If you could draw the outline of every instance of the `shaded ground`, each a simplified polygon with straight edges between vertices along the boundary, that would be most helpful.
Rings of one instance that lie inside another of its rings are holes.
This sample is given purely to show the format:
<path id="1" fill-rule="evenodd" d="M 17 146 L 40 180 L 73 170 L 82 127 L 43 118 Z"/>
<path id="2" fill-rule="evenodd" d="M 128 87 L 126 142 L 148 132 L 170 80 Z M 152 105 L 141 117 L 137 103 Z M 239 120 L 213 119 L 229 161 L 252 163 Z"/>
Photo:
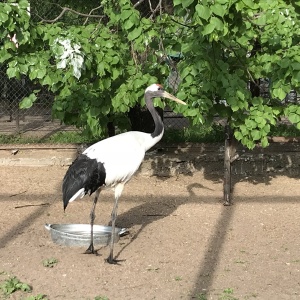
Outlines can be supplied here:
<path id="1" fill-rule="evenodd" d="M 234 196 L 235 204 L 229 208 L 222 205 L 222 184 L 218 178 L 206 180 L 201 172 L 195 172 L 193 176 L 161 177 L 144 177 L 140 175 L 132 180 L 127 186 L 120 201 L 117 226 L 129 228 L 130 234 L 121 238 L 114 251 L 118 259 L 123 260 L 120 265 L 108 265 L 104 260 L 108 254 L 108 247 L 101 247 L 99 256 L 83 254 L 85 248 L 67 248 L 53 244 L 48 231 L 44 228 L 44 223 L 88 223 L 92 199 L 88 197 L 70 204 L 65 214 L 62 208 L 60 186 L 66 167 L 1 167 L 0 228 L 0 281 L 7 279 L 8 273 L 33 286 L 33 294 L 14 293 L 8 299 L 24 299 L 31 295 L 46 294 L 48 299 L 95 299 L 96 295 L 108 299 L 223 299 L 300 299 L 300 240 L 299 236 L 300 208 L 298 201 L 300 194 L 299 180 L 282 176 L 271 179 L 268 184 L 241 182 L 236 184 Z M 113 194 L 105 191 L 97 207 L 96 224 L 108 224 L 113 203 Z M 53 268 L 44 267 L 42 261 L 54 257 L 59 261 Z"/>

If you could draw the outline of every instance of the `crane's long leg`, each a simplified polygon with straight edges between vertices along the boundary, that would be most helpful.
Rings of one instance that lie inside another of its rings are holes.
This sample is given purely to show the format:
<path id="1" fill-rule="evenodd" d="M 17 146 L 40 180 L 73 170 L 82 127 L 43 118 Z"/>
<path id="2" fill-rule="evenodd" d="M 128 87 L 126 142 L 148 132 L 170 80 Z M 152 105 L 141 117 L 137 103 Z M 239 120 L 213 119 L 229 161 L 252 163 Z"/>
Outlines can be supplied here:
<path id="1" fill-rule="evenodd" d="M 115 187 L 115 201 L 111 216 L 112 230 L 112 232 L 110 242 L 110 253 L 108 259 L 107 258 L 108 263 L 113 263 L 115 262 L 113 258 L 113 252 L 115 237 L 115 224 L 117 216 L 118 203 L 119 197 L 120 197 L 124 187 L 124 185 L 122 182 Z"/>
<path id="2" fill-rule="evenodd" d="M 95 208 L 99 197 L 100 191 L 100 189 L 96 190 L 93 204 L 92 209 L 90 213 L 90 217 L 91 231 L 91 241 L 90 245 L 86 251 L 85 253 L 95 253 L 94 249 L 93 236 L 93 228 L 95 217 Z"/>

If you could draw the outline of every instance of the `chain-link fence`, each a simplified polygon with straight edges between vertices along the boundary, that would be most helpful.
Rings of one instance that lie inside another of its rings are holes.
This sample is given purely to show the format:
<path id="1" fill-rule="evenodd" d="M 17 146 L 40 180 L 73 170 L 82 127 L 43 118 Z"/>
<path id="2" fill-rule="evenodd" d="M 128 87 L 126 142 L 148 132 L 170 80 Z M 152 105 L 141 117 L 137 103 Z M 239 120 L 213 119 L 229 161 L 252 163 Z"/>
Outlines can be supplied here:
<path id="1" fill-rule="evenodd" d="M 0 123 L 1 133 L 11 133 L 31 131 L 36 131 L 40 128 L 44 127 L 48 122 L 53 127 L 54 125 L 51 116 L 51 108 L 53 103 L 54 97 L 46 88 L 35 85 L 30 81 L 28 77 L 24 76 L 20 79 L 9 79 L 7 75 L 5 66 L 0 67 Z M 20 109 L 19 106 L 20 101 L 25 97 L 31 94 L 33 90 L 38 88 L 40 91 L 37 96 L 37 100 L 31 108 L 27 109 Z M 59 122 L 55 123 L 59 125 Z"/>
<path id="2" fill-rule="evenodd" d="M 45 88 L 34 84 L 25 75 L 20 79 L 9 79 L 6 73 L 6 65 L 0 66 L 0 134 L 19 133 L 23 133 L 27 132 L 36 133 L 50 132 L 60 130 L 75 130 L 75 128 L 64 126 L 57 120 L 53 120 L 51 115 L 51 110 L 54 99 L 54 95 Z M 35 0 L 30 0 L 30 12 L 32 21 L 37 22 L 43 21 L 50 22 L 54 20 L 60 15 L 59 21 L 74 25 L 79 24 L 87 24 L 94 21 L 92 19 L 85 16 L 89 14 L 99 15 L 103 14 L 101 7 L 98 0 L 93 0 L 87 1 L 84 6 L 80 1 L 59 0 L 54 2 Z M 140 12 L 145 17 L 153 19 L 160 13 L 165 12 L 172 13 L 173 5 L 171 0 L 155 1 L 133 0 L 133 4 Z M 188 126 L 188 121 L 181 116 L 174 114 L 168 107 L 163 114 L 167 128 L 180 128 Z M 176 61 L 169 58 L 171 72 L 167 82 L 171 89 L 175 90 L 179 82 L 179 77 L 175 67 Z M 32 93 L 32 90 L 40 90 L 37 96 L 37 100 L 30 109 L 20 109 L 19 104 L 22 99 Z M 83 15 L 75 14 L 70 11 L 66 11 L 62 16 L 61 14 L 65 6 Z"/>

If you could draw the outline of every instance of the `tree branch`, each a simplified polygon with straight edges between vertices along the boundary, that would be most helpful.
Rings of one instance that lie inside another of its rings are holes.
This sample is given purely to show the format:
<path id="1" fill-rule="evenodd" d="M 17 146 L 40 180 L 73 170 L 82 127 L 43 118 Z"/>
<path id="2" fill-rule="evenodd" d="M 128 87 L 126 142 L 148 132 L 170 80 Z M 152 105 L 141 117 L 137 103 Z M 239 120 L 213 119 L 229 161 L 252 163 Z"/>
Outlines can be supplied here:
<path id="1" fill-rule="evenodd" d="M 51 20 L 42 18 L 42 17 L 37 14 L 36 14 L 38 18 L 40 18 L 41 21 L 47 23 L 54 23 L 58 21 L 67 11 L 68 13 L 68 11 L 77 15 L 89 18 L 101 18 L 105 17 L 103 15 L 99 15 L 85 14 L 79 12 L 67 7 L 61 7 L 60 5 L 56 4 L 54 5 L 58 6 L 61 10 L 62 9 L 61 13 L 55 18 Z M 90 13 L 94 10 L 98 8 L 100 7 L 97 7 L 97 8 L 93 9 Z"/>
<path id="2" fill-rule="evenodd" d="M 176 23 L 182 26 L 189 28 L 195 28 L 199 26 L 193 25 L 193 26 L 185 24 L 182 23 L 178 21 L 171 17 L 171 20 Z"/>
<path id="3" fill-rule="evenodd" d="M 84 23 L 83 24 L 83 25 L 87 25 L 86 24 L 89 18 L 92 14 L 92 12 L 96 10 L 101 8 L 103 6 L 101 5 L 97 7 L 92 9 L 88 15 L 89 15 L 86 19 Z"/>
<path id="4" fill-rule="evenodd" d="M 248 68 L 243 62 L 237 54 L 233 47 L 229 46 L 227 46 L 223 43 L 222 43 L 223 45 L 232 51 L 237 59 L 241 64 L 244 68 L 245 67 L 247 73 L 249 77 L 251 82 L 255 84 L 257 86 L 259 86 L 253 77 Z"/>

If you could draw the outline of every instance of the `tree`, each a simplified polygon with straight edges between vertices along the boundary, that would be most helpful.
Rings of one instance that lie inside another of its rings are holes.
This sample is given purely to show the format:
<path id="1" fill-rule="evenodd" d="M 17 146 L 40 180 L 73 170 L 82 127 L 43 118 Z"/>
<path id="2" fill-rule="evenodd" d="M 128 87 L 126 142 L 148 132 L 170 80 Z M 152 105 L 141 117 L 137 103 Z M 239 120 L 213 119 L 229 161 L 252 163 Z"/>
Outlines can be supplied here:
<path id="1" fill-rule="evenodd" d="M 122 130 L 129 127 L 127 114 L 130 108 L 137 104 L 144 105 L 143 98 L 144 88 L 152 82 L 160 82 L 166 75 L 168 70 L 161 56 L 148 44 L 159 35 L 157 30 L 150 19 L 142 18 L 138 12 L 129 1 L 109 1 L 100 6 L 85 8 L 87 13 L 77 12 L 78 7 L 60 6 L 63 1 L 59 1 L 60 5 L 52 4 L 57 14 L 49 14 L 50 10 L 49 6 L 40 13 L 35 7 L 29 9 L 29 2 L 25 0 L 20 0 L 16 6 L 15 1 L 8 0 L 4 3 L 0 3 L 0 34 L 2 42 L 0 49 L 0 63 L 6 64 L 9 78 L 19 78 L 23 74 L 28 76 L 32 81 L 48 87 L 55 95 L 55 100 L 53 106 L 53 116 L 68 124 L 72 124 L 85 129 L 86 133 L 99 137 L 107 135 L 107 124 L 112 122 Z M 23 99 L 20 104 L 20 108 L 29 108 L 36 100 L 38 91 L 34 91 L 31 95 Z M 163 106 L 162 102 L 158 100 L 156 104 Z M 32 1 L 32 5 L 37 5 L 37 1 Z"/>
<path id="2" fill-rule="evenodd" d="M 267 137 L 271 129 L 281 117 L 286 117 L 300 129 L 300 106 L 296 103 L 289 103 L 285 106 L 282 102 L 291 90 L 299 91 L 300 74 L 299 31 L 300 1 L 267 1 L 249 0 L 183 1 L 175 0 L 174 21 L 182 25 L 182 31 L 178 33 L 178 39 L 172 46 L 184 54 L 185 59 L 180 65 L 180 71 L 182 82 L 178 97 L 189 102 L 196 111 L 190 111 L 194 124 L 208 122 L 216 115 L 226 118 L 228 123 L 227 130 L 225 157 L 225 167 L 226 173 L 224 191 L 225 204 L 230 204 L 230 197 L 228 193 L 230 182 L 230 173 L 229 166 L 236 156 L 234 144 L 232 142 L 233 137 L 251 150 L 259 143 L 263 148 L 269 145 Z M 266 96 L 262 97 L 260 82 L 264 80 L 268 82 L 268 91 Z"/>

